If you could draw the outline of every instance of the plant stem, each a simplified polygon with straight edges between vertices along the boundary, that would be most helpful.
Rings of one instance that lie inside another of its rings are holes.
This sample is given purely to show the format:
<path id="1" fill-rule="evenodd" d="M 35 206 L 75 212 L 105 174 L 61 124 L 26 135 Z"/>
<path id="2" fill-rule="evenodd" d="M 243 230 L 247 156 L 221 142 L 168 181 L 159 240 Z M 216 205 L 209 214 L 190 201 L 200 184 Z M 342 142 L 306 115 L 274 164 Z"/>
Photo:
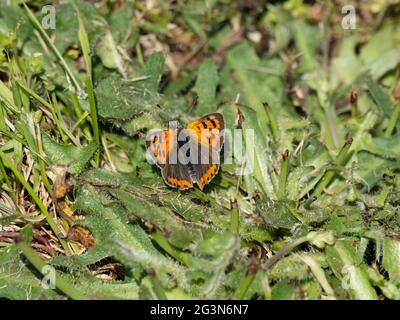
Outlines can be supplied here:
<path id="1" fill-rule="evenodd" d="M 275 142 L 278 141 L 279 136 L 279 132 L 275 117 L 272 111 L 272 108 L 266 102 L 263 104 L 266 110 L 267 117 L 268 117 L 272 134 Z"/>
<path id="2" fill-rule="evenodd" d="M 46 107 L 50 110 L 50 112 L 46 109 L 45 108 L 41 108 L 46 115 L 50 118 L 55 116 L 54 113 L 53 106 L 48 102 L 38 95 L 32 90 L 21 83 L 22 82 L 16 81 L 17 84 L 30 95 L 41 104 Z"/>
<path id="3" fill-rule="evenodd" d="M 351 113 L 351 117 L 354 118 L 357 116 L 358 112 L 358 96 L 357 92 L 353 90 L 350 95 Z"/>
<path id="4" fill-rule="evenodd" d="M 101 134 L 101 138 L 102 144 L 103 145 L 105 154 L 109 161 L 110 166 L 113 171 L 117 171 L 113 161 L 111 155 L 109 148 L 108 148 L 106 136 L 103 134 Z"/>
<path id="5" fill-rule="evenodd" d="M 391 137 L 397 122 L 400 115 L 400 102 L 396 107 L 389 121 L 389 123 L 384 136 L 388 138 Z"/>
<path id="6" fill-rule="evenodd" d="M 285 256 L 296 247 L 308 241 L 308 238 L 305 236 L 297 239 L 291 243 L 290 243 L 282 249 L 279 251 L 273 256 L 267 260 L 265 265 L 265 269 L 269 269 L 270 268 L 277 262 L 282 258 Z"/>
<path id="7" fill-rule="evenodd" d="M 79 119 L 85 114 L 83 113 L 88 113 L 85 111 L 83 112 L 78 98 L 74 92 L 70 92 L 70 94 L 73 104 L 75 113 L 78 119 Z M 85 123 L 83 127 L 83 132 L 89 141 L 92 141 L 93 139 L 90 129 Z M 90 126 L 92 123 L 91 118 L 90 120 L 90 115 L 84 118 L 89 122 Z M 73 132 L 74 130 L 72 129 L 71 131 Z"/>
<path id="8" fill-rule="evenodd" d="M 238 300 L 242 300 L 247 291 L 254 279 L 257 273 L 258 272 L 250 272 L 252 273 L 248 273 L 241 282 L 233 297 Z"/>
<path id="9" fill-rule="evenodd" d="M 80 143 L 78 139 L 73 136 L 73 135 L 68 128 L 63 118 L 60 107 L 57 101 L 56 94 L 52 92 L 51 99 L 51 100 L 54 106 L 54 111 L 58 118 L 59 124 L 59 125 L 62 130 L 66 135 L 74 144 L 75 145 L 79 147 Z M 63 141 L 66 142 L 67 140 L 65 136 L 64 137 Z"/>
<path id="10" fill-rule="evenodd" d="M 90 53 L 90 47 L 88 38 L 87 33 L 78 8 L 74 2 L 72 2 L 77 14 L 79 27 L 78 34 L 81 47 L 85 63 L 87 75 L 86 84 L 88 94 L 90 109 L 91 119 L 91 123 L 93 131 L 94 139 L 100 147 L 100 135 L 99 131 L 97 111 L 95 97 L 93 88 L 92 73 L 92 63 Z M 100 156 L 97 152 L 95 160 L 97 167 L 100 161 Z"/>
<path id="11" fill-rule="evenodd" d="M 48 275 L 43 272 L 45 266 L 47 265 L 37 254 L 26 242 L 22 241 L 17 244 L 18 246 L 32 265 L 44 276 Z M 88 298 L 82 293 L 73 287 L 61 277 L 55 273 L 55 283 L 56 287 L 70 298 L 76 300 L 88 300 Z"/>
<path id="12" fill-rule="evenodd" d="M 323 176 L 320 180 L 312 193 L 312 196 L 319 196 L 330 183 L 332 181 L 336 174 L 336 170 L 327 170 Z M 352 139 L 350 137 L 345 143 L 338 155 L 336 161 L 335 161 L 337 165 L 342 166 L 347 162 L 348 158 L 348 152 L 350 148 L 352 143 Z"/>
<path id="13" fill-rule="evenodd" d="M 333 289 L 330 285 L 323 270 L 319 264 L 311 257 L 304 254 L 300 254 L 302 255 L 296 255 L 306 264 L 307 264 L 310 269 L 316 278 L 327 295 L 335 299 L 335 294 Z"/>
<path id="14" fill-rule="evenodd" d="M 94 93 L 92 84 L 92 80 L 89 76 L 87 80 L 87 85 L 89 100 L 92 123 L 92 126 L 94 138 L 98 145 L 100 146 L 100 136 L 98 122 L 97 110 L 96 106 Z M 99 162 L 99 154 L 97 154 L 96 157 L 96 163 L 98 166 Z"/>
<path id="15" fill-rule="evenodd" d="M 76 122 L 72 127 L 70 131 L 72 133 L 76 130 L 89 115 L 89 114 L 86 110 L 85 112 L 81 114 L 81 115 Z"/>
<path id="16" fill-rule="evenodd" d="M 327 134 L 329 135 L 329 139 L 333 146 L 337 149 L 339 148 L 339 140 L 336 127 L 334 121 L 334 110 L 331 109 L 333 108 L 328 107 L 324 109 L 324 114 L 326 122 L 327 128 Z"/>
<path id="17" fill-rule="evenodd" d="M 289 151 L 287 150 L 283 153 L 282 154 L 282 158 L 280 174 L 279 181 L 279 188 L 277 193 L 277 197 L 279 201 L 280 200 L 285 196 L 286 188 L 286 184 L 288 172 L 288 162 Z"/>
<path id="18" fill-rule="evenodd" d="M 179 251 L 172 247 L 168 241 L 167 241 L 163 235 L 158 232 L 154 232 L 156 233 L 151 234 L 151 238 L 164 250 L 171 256 L 176 259 L 188 266 L 190 265 L 189 258 L 188 260 L 189 256 L 185 253 Z"/>
<path id="19" fill-rule="evenodd" d="M 231 230 L 234 234 L 238 234 L 239 232 L 239 213 L 237 201 L 236 199 L 235 199 L 231 201 Z"/>
<path id="20" fill-rule="evenodd" d="M 12 198 L 15 204 L 16 204 L 16 200 L 14 190 L 13 192 L 12 184 L 5 170 L 2 159 L 0 156 L 0 171 L 5 180 L 5 182 L 8 187 L 11 194 L 11 198 Z"/>
<path id="21" fill-rule="evenodd" d="M 34 25 L 38 30 L 42 36 L 43 36 L 47 43 L 50 47 L 53 52 L 60 61 L 66 72 L 71 79 L 75 87 L 78 92 L 81 92 L 82 90 L 77 80 L 72 72 L 70 68 L 58 50 L 49 37 L 46 32 L 42 27 L 40 23 L 24 1 L 23 0 L 23 5 L 27 12 L 29 17 Z"/>
<path id="22" fill-rule="evenodd" d="M 38 158 L 39 166 L 42 178 L 44 185 L 45 186 L 47 191 L 50 195 L 52 194 L 52 190 L 51 185 L 47 177 L 46 171 L 45 167 L 44 162 L 39 156 Z M 37 124 L 37 140 L 38 152 L 39 154 L 43 154 L 43 146 L 40 129 L 39 124 Z"/>
<path id="23" fill-rule="evenodd" d="M 160 282 L 156 276 L 154 275 L 149 275 L 150 280 L 153 287 L 154 292 L 159 300 L 168 300 L 168 299 L 162 286 Z"/>
<path id="24" fill-rule="evenodd" d="M 267 272 L 264 272 L 263 278 L 262 281 L 262 285 L 264 293 L 264 300 L 272 300 L 272 292 L 271 287 L 269 281 Z"/>

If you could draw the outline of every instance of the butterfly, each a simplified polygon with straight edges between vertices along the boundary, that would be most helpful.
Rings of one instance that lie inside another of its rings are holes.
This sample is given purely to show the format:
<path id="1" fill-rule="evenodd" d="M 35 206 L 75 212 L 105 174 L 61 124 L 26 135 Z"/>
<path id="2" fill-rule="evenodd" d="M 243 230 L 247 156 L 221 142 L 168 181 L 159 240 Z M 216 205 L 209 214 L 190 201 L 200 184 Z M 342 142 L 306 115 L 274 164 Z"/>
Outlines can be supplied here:
<path id="1" fill-rule="evenodd" d="M 219 155 L 224 142 L 224 119 L 221 113 L 211 113 L 182 127 L 177 121 L 170 121 L 168 129 L 154 131 L 149 133 L 146 138 L 146 145 L 147 153 L 155 164 L 161 169 L 162 176 L 166 184 L 172 187 L 183 190 L 193 188 L 196 183 L 201 190 L 215 177 L 219 169 Z"/>

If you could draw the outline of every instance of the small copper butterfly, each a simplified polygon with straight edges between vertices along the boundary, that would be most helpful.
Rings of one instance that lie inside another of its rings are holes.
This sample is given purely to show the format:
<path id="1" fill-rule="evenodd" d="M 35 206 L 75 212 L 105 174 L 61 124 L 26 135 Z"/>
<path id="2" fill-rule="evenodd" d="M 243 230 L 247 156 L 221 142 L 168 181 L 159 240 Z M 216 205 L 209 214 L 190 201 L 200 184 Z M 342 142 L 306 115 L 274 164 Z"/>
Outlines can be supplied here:
<path id="1" fill-rule="evenodd" d="M 219 155 L 224 142 L 224 119 L 221 113 L 212 113 L 202 117 L 199 119 L 190 123 L 184 128 L 176 122 L 170 122 L 168 129 L 155 131 L 149 133 L 146 138 L 146 146 L 148 154 L 153 161 L 161 170 L 162 176 L 167 185 L 183 190 L 193 188 L 196 183 L 201 190 L 215 177 L 219 169 L 220 158 Z"/>

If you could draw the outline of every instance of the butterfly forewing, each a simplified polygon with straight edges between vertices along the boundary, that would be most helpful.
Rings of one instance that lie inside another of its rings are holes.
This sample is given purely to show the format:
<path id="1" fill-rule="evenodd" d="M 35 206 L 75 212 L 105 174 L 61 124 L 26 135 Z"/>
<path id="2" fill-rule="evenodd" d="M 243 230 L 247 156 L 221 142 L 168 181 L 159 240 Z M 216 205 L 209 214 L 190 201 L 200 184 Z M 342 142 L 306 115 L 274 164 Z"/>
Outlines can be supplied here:
<path id="1" fill-rule="evenodd" d="M 224 121 L 223 116 L 219 113 L 214 113 L 204 116 L 199 119 L 188 124 L 186 128 L 194 134 L 197 138 L 198 143 L 207 145 L 212 148 L 217 148 L 221 149 L 224 141 L 224 133 L 223 135 L 224 127 Z"/>
<path id="2" fill-rule="evenodd" d="M 174 149 L 176 149 L 176 145 L 174 135 L 174 131 L 169 129 L 168 130 L 156 131 L 149 133 L 146 138 L 146 144 L 147 152 L 149 156 L 159 168 L 163 168 L 167 164 L 174 153 Z"/>

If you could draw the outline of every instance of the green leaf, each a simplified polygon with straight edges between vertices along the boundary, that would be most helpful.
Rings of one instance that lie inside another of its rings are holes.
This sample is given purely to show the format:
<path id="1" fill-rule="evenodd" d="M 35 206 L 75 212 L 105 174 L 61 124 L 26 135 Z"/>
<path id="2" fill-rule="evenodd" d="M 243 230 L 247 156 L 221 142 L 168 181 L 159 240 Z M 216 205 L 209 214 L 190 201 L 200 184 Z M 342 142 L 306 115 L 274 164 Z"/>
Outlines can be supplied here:
<path id="1" fill-rule="evenodd" d="M 216 91 L 218 80 L 218 76 L 215 64 L 211 59 L 205 59 L 201 64 L 198 70 L 197 78 L 194 90 L 197 94 L 198 98 L 198 101 L 196 109 L 196 113 L 198 116 L 202 116 L 208 113 L 210 113 L 216 110 L 216 105 L 215 101 Z"/>
<path id="2" fill-rule="evenodd" d="M 241 93 L 244 97 L 245 103 L 251 108 L 256 111 L 257 120 L 262 133 L 264 136 L 269 133 L 268 124 L 269 123 L 266 111 L 263 105 L 264 102 L 268 102 L 273 108 L 279 108 L 280 104 L 280 98 L 279 93 L 282 88 L 280 82 L 275 75 L 267 74 L 260 72 L 265 66 L 261 64 L 259 59 L 256 54 L 254 49 L 248 42 L 243 42 L 229 51 L 226 58 L 229 66 L 233 71 L 233 75 L 238 84 L 232 88 L 236 89 L 235 95 Z M 232 73 L 229 73 L 229 77 L 232 78 Z M 232 95 L 231 99 L 235 99 L 236 97 Z M 275 63 L 275 68 L 279 67 Z"/>
<path id="3" fill-rule="evenodd" d="M 333 90 L 341 83 L 347 85 L 351 85 L 364 70 L 363 65 L 359 58 L 356 54 L 356 47 L 359 40 L 359 36 L 355 34 L 344 38 L 342 42 L 339 45 L 340 47 L 337 57 L 334 58 L 332 64 L 331 73 L 329 74 L 330 86 Z"/>
<path id="4" fill-rule="evenodd" d="M 392 116 L 391 115 L 394 109 L 393 105 L 388 94 L 375 82 L 372 79 L 368 78 L 367 81 L 368 89 L 377 106 L 388 116 Z"/>
<path id="5" fill-rule="evenodd" d="M 132 45 L 133 46 L 138 36 L 138 30 L 135 30 L 135 26 L 137 22 L 135 17 L 134 4 L 125 2 L 122 6 L 117 9 L 112 11 L 110 15 L 106 17 L 108 21 L 113 37 L 117 43 L 122 43 L 128 47 Z M 129 38 L 127 38 L 127 34 L 130 34 Z"/>
<path id="6" fill-rule="evenodd" d="M 389 138 L 383 138 L 377 137 L 375 138 L 365 139 L 361 142 L 360 146 L 360 150 L 364 150 L 377 155 L 381 156 L 385 158 L 398 159 L 400 158 L 400 140 L 398 136 L 394 136 Z"/>
<path id="7" fill-rule="evenodd" d="M 369 65 L 369 71 L 372 76 L 376 79 L 380 78 L 388 72 L 396 68 L 400 62 L 400 49 L 398 48 L 394 48 L 384 53 L 380 58 Z"/>
<path id="8" fill-rule="evenodd" d="M 79 27 L 75 9 L 71 3 L 61 3 L 56 9 L 56 13 L 63 13 L 56 15 L 55 44 L 58 50 L 63 53 L 74 44 L 78 44 L 78 31 Z M 90 44 L 93 45 L 103 32 L 95 21 L 101 20 L 101 16 L 92 3 L 75 1 L 80 13 L 90 40 Z"/>
<path id="9" fill-rule="evenodd" d="M 358 163 L 356 167 L 355 174 L 356 177 L 360 177 L 359 181 L 367 184 L 368 188 L 369 189 L 373 187 L 381 180 L 384 173 L 390 174 L 391 171 L 400 168 L 400 164 L 397 159 L 393 160 L 385 159 L 381 157 L 374 155 L 368 152 L 360 152 L 357 157 L 358 159 Z M 375 170 L 371 170 L 372 167 Z"/>
<path id="10" fill-rule="evenodd" d="M 138 82 L 139 86 L 145 90 L 145 95 L 147 90 L 148 91 L 154 94 L 158 92 L 159 88 L 160 81 L 164 71 L 164 67 L 165 57 L 163 52 L 156 52 L 151 55 L 146 62 L 142 74 L 145 79 Z"/>
<path id="11" fill-rule="evenodd" d="M 99 194 L 91 185 L 80 189 L 78 195 L 75 205 L 76 209 L 86 213 L 90 218 L 85 221 L 84 225 L 89 228 L 94 235 L 96 240 L 95 246 L 90 250 L 94 251 L 107 252 L 109 256 L 114 256 L 125 264 L 132 266 L 138 264 L 145 269 L 152 267 L 160 273 L 171 272 L 177 276 L 179 281 L 185 281 L 182 274 L 183 269 L 175 264 L 172 260 L 164 256 L 153 246 L 145 232 L 140 227 L 128 224 L 127 217 L 127 212 L 120 206 L 106 206 L 102 204 L 108 200 L 104 195 Z"/>
<path id="12" fill-rule="evenodd" d="M 319 44 L 318 38 L 319 39 L 321 38 L 321 34 L 316 26 L 313 26 L 301 20 L 294 20 L 292 26 L 292 30 L 294 34 L 294 38 L 297 48 L 302 56 L 301 62 L 302 66 L 305 71 L 311 71 L 318 67 L 319 64 L 316 58 L 315 52 Z"/>
<path id="13" fill-rule="evenodd" d="M 295 290 L 290 283 L 286 280 L 282 280 L 277 283 L 277 285 L 276 283 L 272 289 L 272 299 L 275 300 L 294 300 L 295 298 Z"/>
<path id="14" fill-rule="evenodd" d="M 124 61 L 123 58 L 119 52 L 117 44 L 115 43 L 112 35 L 109 29 L 105 27 L 105 34 L 100 43 L 97 45 L 96 50 L 97 55 L 99 56 L 103 64 L 108 68 L 117 69 L 122 76 L 126 77 L 126 73 L 124 65 Z"/>
<path id="15" fill-rule="evenodd" d="M 71 145 L 66 145 L 60 144 L 55 141 L 48 135 L 44 133 L 43 138 L 43 147 L 50 163 L 56 165 L 68 165 L 68 172 L 75 175 L 80 173 L 91 158 L 92 158 L 98 147 L 96 143 L 92 143 L 84 147 L 78 147 Z"/>
<path id="16" fill-rule="evenodd" d="M 377 295 L 374 289 L 371 285 L 370 280 L 366 271 L 364 263 L 360 266 L 356 264 L 356 258 L 355 251 L 353 247 L 354 243 L 350 238 L 344 240 L 340 240 L 336 242 L 335 246 L 327 248 L 327 259 L 330 266 L 335 275 L 341 279 L 342 288 L 350 293 L 355 299 L 368 300 L 374 300 L 378 299 Z"/>
<path id="17" fill-rule="evenodd" d="M 4 100 L 9 104 L 14 105 L 14 102 L 13 95 L 9 88 L 5 85 L 3 81 L 0 81 L 0 97 Z"/>
<path id="18" fill-rule="evenodd" d="M 178 247 L 188 247 L 192 243 L 199 240 L 201 237 L 200 229 L 184 227 L 184 221 L 179 219 L 168 210 L 156 206 L 148 202 L 146 202 L 125 191 L 116 189 L 109 189 L 109 192 L 125 206 L 129 212 L 137 217 L 153 224 L 167 235 L 169 241 Z"/>
<path id="19" fill-rule="evenodd" d="M 390 280 L 394 283 L 398 285 L 400 282 L 400 241 L 386 237 L 383 241 L 383 247 L 382 264 L 384 268 L 389 274 Z"/>
<path id="20" fill-rule="evenodd" d="M 0 249 L 0 298 L 17 300 L 60 299 L 64 299 L 64 297 L 54 290 L 47 290 L 42 287 L 41 279 L 36 276 L 37 274 L 34 270 L 21 260 L 20 252 L 15 245 Z"/>
<path id="21" fill-rule="evenodd" d="M 245 107 L 241 107 L 240 109 L 244 116 L 243 127 L 244 140 L 246 145 L 246 150 L 245 150 L 247 159 L 246 166 L 246 174 L 250 174 L 254 176 L 264 192 L 270 199 L 276 199 L 274 184 L 273 186 L 272 177 L 270 171 L 271 165 L 271 161 L 267 154 L 269 150 L 268 143 L 268 138 L 263 133 L 259 125 L 259 118 L 257 113 L 252 109 Z"/>
<path id="22" fill-rule="evenodd" d="M 34 300 L 65 299 L 66 297 L 60 294 L 60 291 L 48 289 L 42 285 L 42 277 L 35 271 L 31 265 L 22 259 L 19 250 L 14 246 L 0 249 L 0 289 L 0 298 L 19 300 Z M 60 269 L 53 265 L 57 274 L 62 276 L 64 280 L 74 284 L 75 287 L 81 292 L 85 292 L 90 299 L 138 299 L 138 286 L 135 282 L 129 283 L 108 283 L 94 277 L 87 272 L 79 271 L 71 269 L 64 270 Z"/>
<path id="23" fill-rule="evenodd" d="M 267 226 L 276 228 L 280 228 L 291 229 L 296 224 L 300 221 L 296 219 L 292 212 L 293 209 L 290 208 L 290 205 L 286 204 L 286 202 L 275 202 L 271 203 L 270 201 L 264 201 L 256 205 L 257 211 L 263 218 Z"/>
<path id="24" fill-rule="evenodd" d="M 268 274 L 268 278 L 273 281 L 283 279 L 287 279 L 302 280 L 311 278 L 313 276 L 309 272 L 308 266 L 298 257 L 294 255 L 291 255 L 280 260 L 269 270 Z"/>
<path id="25" fill-rule="evenodd" d="M 395 32 L 393 24 L 388 24 L 381 29 L 373 35 L 366 45 L 362 49 L 360 55 L 361 59 L 365 65 L 370 65 L 382 57 L 394 47 L 396 42 L 394 35 Z"/>
<path id="26" fill-rule="evenodd" d="M 362 219 L 361 215 L 358 209 L 350 206 L 344 206 L 342 207 L 335 208 L 332 216 L 328 226 L 329 229 L 334 231 L 339 234 L 347 235 L 362 234 L 366 230 L 366 226 Z"/>

